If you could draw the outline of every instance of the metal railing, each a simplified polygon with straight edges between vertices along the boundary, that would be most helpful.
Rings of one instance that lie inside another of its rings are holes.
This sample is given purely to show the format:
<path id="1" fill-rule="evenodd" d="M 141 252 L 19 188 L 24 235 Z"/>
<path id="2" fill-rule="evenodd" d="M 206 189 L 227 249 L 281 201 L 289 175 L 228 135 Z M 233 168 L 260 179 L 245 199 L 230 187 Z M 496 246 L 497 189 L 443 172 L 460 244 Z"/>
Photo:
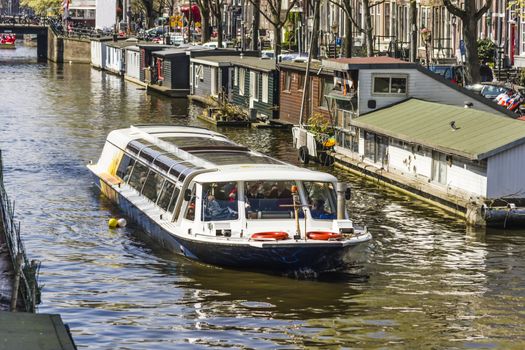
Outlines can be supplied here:
<path id="1" fill-rule="evenodd" d="M 23 243 L 20 236 L 20 223 L 16 223 L 14 217 L 14 202 L 10 201 L 4 187 L 3 180 L 2 154 L 0 149 L 0 234 L 3 232 L 6 242 L 7 250 L 10 255 L 15 272 L 15 279 L 13 285 L 13 289 L 11 303 L 11 310 L 16 309 L 18 305 L 22 304 L 25 312 L 35 312 L 37 306 L 40 302 L 41 287 L 38 286 L 38 276 L 41 263 L 35 260 L 29 261 L 26 255 Z M 18 296 L 22 297 L 22 303 L 18 303 Z"/>

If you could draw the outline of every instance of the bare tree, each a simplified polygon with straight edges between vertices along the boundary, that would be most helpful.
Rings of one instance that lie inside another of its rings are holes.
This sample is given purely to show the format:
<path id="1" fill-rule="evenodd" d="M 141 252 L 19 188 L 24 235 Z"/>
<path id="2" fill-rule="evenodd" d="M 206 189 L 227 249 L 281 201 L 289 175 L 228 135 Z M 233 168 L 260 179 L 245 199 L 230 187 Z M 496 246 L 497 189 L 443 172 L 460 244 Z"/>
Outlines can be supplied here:
<path id="1" fill-rule="evenodd" d="M 352 5 L 352 0 L 328 0 L 332 3 L 341 8 L 345 12 L 347 23 L 347 31 L 345 34 L 345 57 L 351 57 L 351 47 L 352 33 L 351 28 L 348 28 L 348 22 L 351 22 L 357 29 L 361 33 L 365 34 L 365 41 L 367 54 L 368 58 L 374 55 L 373 42 L 373 30 L 371 18 L 371 13 L 370 9 L 375 6 L 377 6 L 385 2 L 385 0 L 380 0 L 376 1 L 372 0 L 362 0 L 364 15 L 365 19 L 363 27 L 359 25 L 353 16 Z"/>
<path id="2" fill-rule="evenodd" d="M 217 31 L 218 47 L 222 49 L 223 37 L 223 28 L 222 15 L 222 11 L 224 7 L 225 0 L 209 0 L 210 8 L 211 12 L 215 18 L 217 25 Z"/>
<path id="3" fill-rule="evenodd" d="M 466 79 L 469 84 L 479 83 L 481 79 L 479 69 L 480 69 L 480 65 L 477 48 L 477 23 L 482 16 L 492 5 L 492 0 L 486 0 L 484 4 L 478 11 L 476 7 L 476 0 L 465 0 L 464 2 L 463 9 L 451 3 L 451 0 L 443 0 L 444 4 L 449 12 L 461 19 L 462 23 L 463 38 L 466 51 Z"/>
<path id="4" fill-rule="evenodd" d="M 201 43 L 205 43 L 209 41 L 211 36 L 210 28 L 211 6 L 211 0 L 195 0 L 196 4 L 199 9 L 201 17 Z"/>
<path id="5" fill-rule="evenodd" d="M 282 29 L 286 22 L 291 9 L 297 4 L 298 0 L 293 0 L 289 1 L 288 6 L 283 9 L 282 0 L 266 0 L 266 6 L 259 11 L 269 23 L 273 26 L 274 36 L 274 53 L 276 60 L 281 53 L 282 49 Z M 257 0 L 249 0 L 252 5 L 256 5 Z"/>

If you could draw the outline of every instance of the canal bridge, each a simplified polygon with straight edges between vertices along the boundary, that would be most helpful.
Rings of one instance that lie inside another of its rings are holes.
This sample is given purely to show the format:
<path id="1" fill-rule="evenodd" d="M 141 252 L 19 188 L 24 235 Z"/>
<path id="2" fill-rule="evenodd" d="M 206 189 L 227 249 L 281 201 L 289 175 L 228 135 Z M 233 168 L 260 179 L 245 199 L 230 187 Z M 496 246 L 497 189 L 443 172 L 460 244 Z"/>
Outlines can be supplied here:
<path id="1" fill-rule="evenodd" d="M 19 36 L 26 34 L 30 34 L 37 35 L 37 53 L 38 59 L 47 59 L 48 55 L 48 39 L 49 21 L 45 18 L 33 17 L 30 21 L 27 17 L 17 16 L 13 16 L 9 17 L 2 17 L 0 21 L 0 34 L 15 34 Z"/>
<path id="2" fill-rule="evenodd" d="M 60 18 L 45 17 L 4 16 L 0 18 L 0 34 L 15 34 L 21 36 L 25 34 L 33 34 L 37 36 L 37 56 L 39 60 L 49 60 L 60 63 L 66 62 L 83 63 L 90 63 L 90 39 L 98 34 L 91 28 L 70 28 L 66 31 L 63 26 Z"/>

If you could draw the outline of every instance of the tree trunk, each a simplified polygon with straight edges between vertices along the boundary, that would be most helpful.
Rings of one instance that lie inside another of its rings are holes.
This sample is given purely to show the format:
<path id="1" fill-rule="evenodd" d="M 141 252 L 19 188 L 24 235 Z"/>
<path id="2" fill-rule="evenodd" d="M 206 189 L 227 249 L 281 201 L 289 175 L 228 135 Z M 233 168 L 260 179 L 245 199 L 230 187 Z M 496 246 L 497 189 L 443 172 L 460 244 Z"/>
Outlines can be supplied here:
<path id="1" fill-rule="evenodd" d="M 312 57 L 312 58 L 316 59 L 319 55 L 319 44 L 318 46 L 319 38 L 319 29 L 320 23 L 319 19 L 320 7 L 321 1 L 316 1 L 314 6 L 314 17 L 316 13 L 318 15 L 314 18 L 311 39 L 310 43 L 311 49 L 310 49 Z"/>
<path id="2" fill-rule="evenodd" d="M 370 7 L 370 1 L 368 0 L 363 0 L 363 8 L 365 16 L 365 25 L 364 29 L 365 33 L 365 37 L 367 52 L 367 56 L 370 57 L 374 56 L 373 41 L 372 31 L 373 31 L 371 20 Z"/>
<path id="3" fill-rule="evenodd" d="M 274 51 L 275 59 L 278 60 L 279 56 L 281 53 L 282 49 L 281 44 L 282 46 L 282 27 L 279 25 L 274 25 Z"/>
<path id="4" fill-rule="evenodd" d="M 220 8 L 219 10 L 216 17 L 217 23 L 217 34 L 218 48 L 223 48 L 223 31 L 222 12 Z"/>
<path id="5" fill-rule="evenodd" d="M 480 73 L 480 66 L 477 48 L 477 21 L 474 16 L 467 16 L 463 22 L 463 37 L 465 45 L 466 53 L 466 63 L 465 67 L 466 81 L 467 84 L 475 84 L 481 82 Z"/>
<path id="6" fill-rule="evenodd" d="M 416 62 L 417 58 L 417 11 L 416 2 L 415 0 L 411 0 L 410 5 L 410 11 L 409 15 L 410 17 L 410 47 L 409 52 L 410 50 L 410 62 Z"/>
<path id="7" fill-rule="evenodd" d="M 201 14 L 201 43 L 205 43 L 209 41 L 211 36 L 210 29 L 210 13 L 209 9 L 202 7 L 198 6 Z"/>
<path id="8" fill-rule="evenodd" d="M 350 18 L 352 14 L 350 11 L 350 16 L 346 15 L 345 18 L 345 28 L 344 49 L 344 57 L 349 58 L 353 57 L 352 56 L 352 51 L 353 47 L 352 43 L 353 37 L 353 24 Z"/>
<path id="9" fill-rule="evenodd" d="M 252 36 L 250 44 L 250 49 L 256 51 L 254 50 L 259 50 L 259 40 L 260 18 L 260 1 L 262 0 L 255 0 L 252 6 L 253 23 L 252 30 Z"/>

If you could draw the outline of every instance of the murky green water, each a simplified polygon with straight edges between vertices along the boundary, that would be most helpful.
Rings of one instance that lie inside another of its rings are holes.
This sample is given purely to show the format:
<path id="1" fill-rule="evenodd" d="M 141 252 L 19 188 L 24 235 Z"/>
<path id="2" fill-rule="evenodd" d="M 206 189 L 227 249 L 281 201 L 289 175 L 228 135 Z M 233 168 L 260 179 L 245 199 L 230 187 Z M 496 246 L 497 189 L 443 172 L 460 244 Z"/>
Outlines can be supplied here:
<path id="1" fill-rule="evenodd" d="M 42 260 L 41 283 L 44 287 L 40 312 L 60 313 L 69 326 L 80 349 L 197 349 L 230 347 L 240 349 L 439 348 L 525 348 L 525 231 L 468 231 L 460 220 L 424 203 L 335 169 L 329 170 L 353 185 L 352 217 L 358 224 L 367 224 L 374 236 L 368 264 L 362 269 L 306 281 L 206 266 L 173 255 L 140 238 L 141 229 L 132 224 L 124 229 L 108 230 L 107 219 L 121 214 L 115 206 L 93 190 L 85 163 L 97 159 L 108 131 L 135 123 L 175 123 L 204 126 L 199 122 L 186 116 L 185 102 L 147 94 L 136 86 L 87 66 L 39 64 L 34 60 L 36 49 L 22 47 L 14 51 L 0 50 L 0 144 L 4 157 L 6 187 L 16 206 L 29 256 Z M 220 130 L 241 143 L 284 160 L 297 163 L 289 133 L 277 130 Z"/>

